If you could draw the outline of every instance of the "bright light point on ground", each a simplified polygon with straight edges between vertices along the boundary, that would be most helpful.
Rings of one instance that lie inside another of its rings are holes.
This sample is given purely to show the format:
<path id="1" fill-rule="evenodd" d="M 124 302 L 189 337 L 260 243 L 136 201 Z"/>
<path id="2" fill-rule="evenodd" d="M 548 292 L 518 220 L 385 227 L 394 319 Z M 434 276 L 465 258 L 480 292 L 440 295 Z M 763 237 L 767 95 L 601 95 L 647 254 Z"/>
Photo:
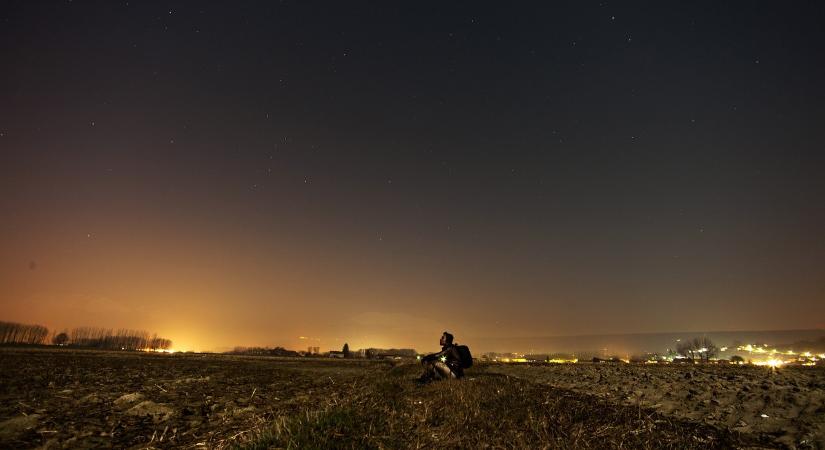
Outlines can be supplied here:
<path id="1" fill-rule="evenodd" d="M 570 363 L 577 363 L 579 359 L 573 358 L 575 359 L 568 359 L 556 358 L 554 359 L 550 359 L 546 361 L 549 363 L 563 364 Z"/>
<path id="2" fill-rule="evenodd" d="M 769 359 L 769 360 L 757 362 L 754 362 L 754 365 L 761 366 L 768 366 L 774 368 L 781 367 L 784 363 L 784 361 L 777 359 Z"/>

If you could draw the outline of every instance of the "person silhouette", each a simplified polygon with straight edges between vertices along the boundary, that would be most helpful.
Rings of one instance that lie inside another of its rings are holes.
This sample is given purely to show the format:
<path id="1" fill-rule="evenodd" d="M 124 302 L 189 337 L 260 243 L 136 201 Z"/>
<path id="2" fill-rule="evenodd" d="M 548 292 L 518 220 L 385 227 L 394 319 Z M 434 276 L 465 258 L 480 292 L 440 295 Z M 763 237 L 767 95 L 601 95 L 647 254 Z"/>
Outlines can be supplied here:
<path id="1" fill-rule="evenodd" d="M 455 337 L 450 333 L 446 331 L 441 336 L 439 343 L 443 348 L 440 352 L 429 354 L 421 358 L 421 362 L 425 372 L 416 380 L 421 383 L 426 383 L 434 380 L 463 378 L 464 374 L 461 362 L 461 356 L 453 342 Z"/>

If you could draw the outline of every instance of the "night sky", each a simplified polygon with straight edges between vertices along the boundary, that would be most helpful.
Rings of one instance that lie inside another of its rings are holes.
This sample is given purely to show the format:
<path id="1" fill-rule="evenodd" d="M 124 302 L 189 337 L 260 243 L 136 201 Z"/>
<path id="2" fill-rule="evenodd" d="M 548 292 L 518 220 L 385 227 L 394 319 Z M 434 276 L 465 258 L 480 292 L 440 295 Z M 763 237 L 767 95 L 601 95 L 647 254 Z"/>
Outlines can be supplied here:
<path id="1" fill-rule="evenodd" d="M 42 324 L 56 330 L 82 325 L 147 329 L 172 339 L 178 349 L 218 350 L 237 345 L 281 345 L 290 348 L 393 347 L 435 348 L 442 330 L 450 330 L 461 343 L 483 338 L 674 331 L 825 328 L 825 6 L 820 2 L 540 2 L 533 4 L 429 2 L 75 2 L 4 1 L 0 11 L 0 319 Z"/>

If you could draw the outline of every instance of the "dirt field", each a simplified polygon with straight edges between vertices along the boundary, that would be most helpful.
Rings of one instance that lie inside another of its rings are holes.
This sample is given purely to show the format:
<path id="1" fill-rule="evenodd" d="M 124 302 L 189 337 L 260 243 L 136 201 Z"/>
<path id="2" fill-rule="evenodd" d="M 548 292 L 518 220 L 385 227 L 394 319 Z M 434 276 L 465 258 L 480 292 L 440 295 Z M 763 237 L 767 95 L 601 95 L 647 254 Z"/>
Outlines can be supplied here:
<path id="1" fill-rule="evenodd" d="M 825 367 L 788 367 L 778 368 L 747 366 L 699 365 L 677 365 L 655 366 L 602 363 L 598 364 L 552 365 L 537 367 L 522 365 L 501 365 L 490 368 L 493 372 L 505 374 L 556 387 L 589 394 L 623 404 L 642 407 L 672 417 L 694 421 L 740 433 L 772 437 L 774 445 L 785 447 L 804 447 L 825 448 Z"/>
<path id="2" fill-rule="evenodd" d="M 230 357 L 218 355 L 159 355 L 73 351 L 0 349 L 0 448 L 424 448 L 687 448 L 778 447 L 789 443 L 762 429 L 736 430 L 725 425 L 679 413 L 679 408 L 660 412 L 658 407 L 629 403 L 612 395 L 591 395 L 590 388 L 556 387 L 552 382 L 558 369 L 541 367 L 510 367 L 480 365 L 469 370 L 466 380 L 417 386 L 413 381 L 419 370 L 414 363 L 394 364 L 384 362 Z M 822 391 L 822 372 L 817 372 L 810 389 Z M 630 377 L 649 377 L 653 368 L 641 368 L 649 374 L 627 372 Z M 616 385 L 626 384 L 613 376 Z"/>

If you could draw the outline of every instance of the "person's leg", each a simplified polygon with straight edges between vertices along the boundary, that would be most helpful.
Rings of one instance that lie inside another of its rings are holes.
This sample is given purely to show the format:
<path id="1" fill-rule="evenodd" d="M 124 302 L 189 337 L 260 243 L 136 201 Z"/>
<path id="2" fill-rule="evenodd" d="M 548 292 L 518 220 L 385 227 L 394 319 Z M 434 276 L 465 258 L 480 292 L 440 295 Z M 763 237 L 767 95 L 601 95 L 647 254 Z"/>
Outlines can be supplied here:
<path id="1" fill-rule="evenodd" d="M 456 378 L 456 375 L 445 362 L 437 361 L 433 363 L 433 370 L 435 374 L 438 379 L 447 379 Z"/>
<path id="2" fill-rule="evenodd" d="M 433 361 L 422 361 L 422 365 L 424 369 L 419 381 L 426 382 L 424 381 L 429 381 L 437 377 L 435 367 Z"/>

